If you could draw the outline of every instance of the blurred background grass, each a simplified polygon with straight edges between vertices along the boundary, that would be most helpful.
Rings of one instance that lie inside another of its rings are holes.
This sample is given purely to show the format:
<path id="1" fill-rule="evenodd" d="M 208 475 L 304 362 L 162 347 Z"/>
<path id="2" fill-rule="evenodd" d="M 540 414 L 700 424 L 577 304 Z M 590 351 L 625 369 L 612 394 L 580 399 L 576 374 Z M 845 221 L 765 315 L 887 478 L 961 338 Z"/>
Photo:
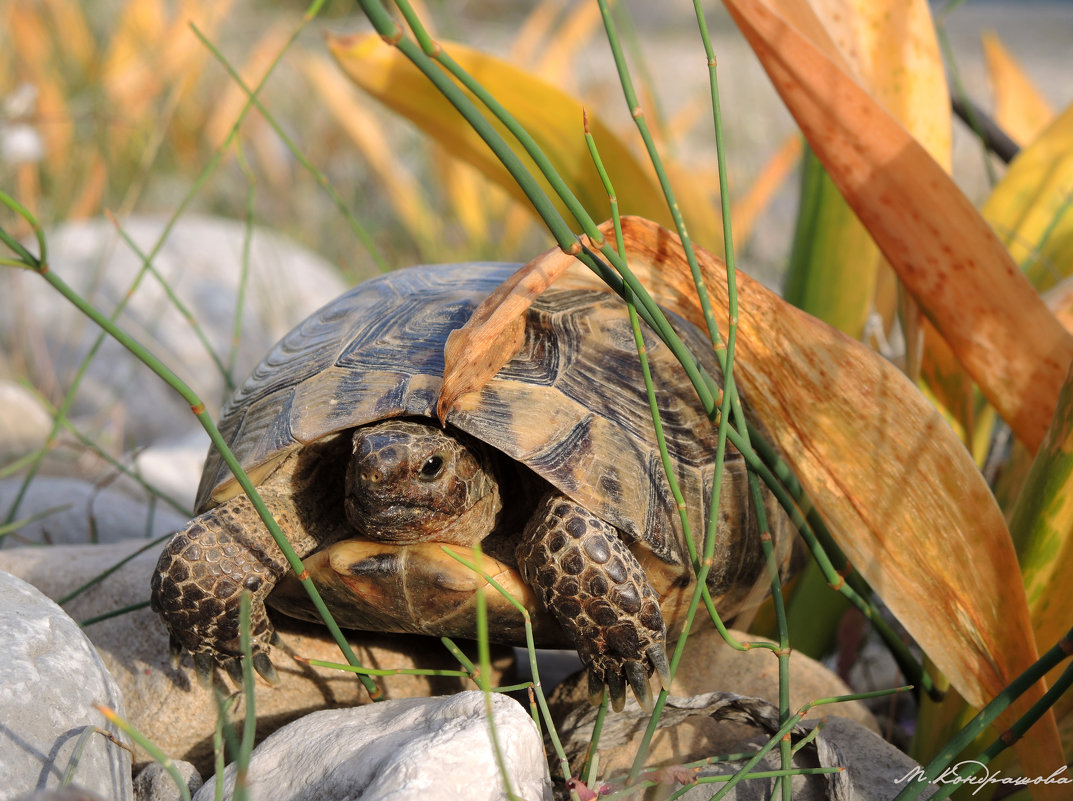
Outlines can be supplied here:
<path id="1" fill-rule="evenodd" d="M 298 3 L 135 0 L 83 4 L 70 0 L 5 0 L 0 6 L 0 181 L 49 225 L 103 214 L 172 213 L 238 117 L 245 95 L 188 26 L 193 21 L 251 85 L 298 26 L 304 10 Z M 457 165 L 416 130 L 346 82 L 317 79 L 335 67 L 327 60 L 324 33 L 368 30 L 352 3 L 336 1 L 301 32 L 264 88 L 263 102 L 303 155 L 319 168 L 392 265 L 470 259 L 525 260 L 550 242 L 531 216 L 464 166 Z M 582 2 L 429 3 L 422 17 L 432 20 L 436 34 L 502 56 L 576 95 L 633 143 L 634 138 L 594 4 Z M 256 182 L 252 209 L 257 222 L 285 234 L 328 257 L 352 281 L 376 272 L 376 266 L 315 178 L 302 167 L 259 112 L 253 110 L 219 168 L 193 197 L 189 210 L 242 219 L 251 179 Z M 669 156 L 687 165 L 696 181 L 715 181 L 703 53 L 689 14 L 672 14 L 661 5 L 627 2 L 638 35 L 630 37 L 633 60 L 644 79 L 644 104 Z M 1066 74 L 1073 8 L 1069 3 L 965 3 L 945 19 L 965 88 L 984 107 L 990 105 L 979 34 L 993 28 L 1057 107 L 1069 100 Z M 727 127 L 731 192 L 743 197 L 793 133 L 793 125 L 752 54 L 718 6 L 711 11 Z M 798 198 L 791 173 L 758 219 L 749 238 L 738 245 L 745 269 L 776 286 L 788 253 Z M 987 179 L 979 146 L 961 129 L 955 141 L 955 175 L 974 200 L 986 195 Z"/>

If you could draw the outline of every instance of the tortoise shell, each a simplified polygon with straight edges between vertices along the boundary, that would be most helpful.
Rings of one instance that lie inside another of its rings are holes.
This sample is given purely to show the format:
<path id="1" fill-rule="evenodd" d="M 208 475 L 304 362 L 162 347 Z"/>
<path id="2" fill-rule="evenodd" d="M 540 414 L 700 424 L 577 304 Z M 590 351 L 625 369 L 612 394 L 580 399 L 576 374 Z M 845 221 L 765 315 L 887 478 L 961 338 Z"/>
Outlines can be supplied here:
<path id="1" fill-rule="evenodd" d="M 683 564 L 687 554 L 679 515 L 664 474 L 635 343 L 625 304 L 614 294 L 596 289 L 559 289 L 553 286 L 528 309 L 523 349 L 479 391 L 465 395 L 444 421 L 516 460 L 667 563 Z M 450 332 L 464 325 L 474 308 L 519 265 L 469 263 L 408 268 L 362 283 L 310 316 L 276 345 L 226 405 L 220 424 L 222 435 L 256 484 L 293 450 L 339 431 L 396 416 L 434 418 L 444 366 L 444 344 Z M 687 513 L 693 533 L 702 532 L 713 478 L 716 435 L 676 357 L 647 329 L 645 343 L 672 465 L 688 507 Z M 196 499 L 199 514 L 240 491 L 218 451 L 211 449 Z M 703 368 L 716 378 L 720 369 L 709 341 L 698 329 L 673 313 L 667 315 Z M 728 446 L 728 458 L 741 458 Z"/>

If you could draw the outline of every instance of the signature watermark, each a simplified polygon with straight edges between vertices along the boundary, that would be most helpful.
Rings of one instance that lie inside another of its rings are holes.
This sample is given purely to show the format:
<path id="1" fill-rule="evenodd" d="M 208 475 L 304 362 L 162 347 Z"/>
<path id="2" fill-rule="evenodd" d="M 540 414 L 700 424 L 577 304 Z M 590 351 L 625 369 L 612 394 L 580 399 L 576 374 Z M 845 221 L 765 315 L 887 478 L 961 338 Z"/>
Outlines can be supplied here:
<path id="1" fill-rule="evenodd" d="M 923 768 L 917 766 L 896 781 L 900 784 L 911 781 L 926 782 L 935 785 L 975 785 L 972 796 L 989 785 L 1001 785 L 1021 787 L 1050 784 L 1073 784 L 1073 778 L 1063 774 L 1067 771 L 1067 766 L 1063 765 L 1048 776 L 1027 777 L 1003 776 L 997 771 L 990 771 L 986 764 L 975 760 L 965 760 L 947 768 L 936 777 L 929 779 L 925 777 Z"/>

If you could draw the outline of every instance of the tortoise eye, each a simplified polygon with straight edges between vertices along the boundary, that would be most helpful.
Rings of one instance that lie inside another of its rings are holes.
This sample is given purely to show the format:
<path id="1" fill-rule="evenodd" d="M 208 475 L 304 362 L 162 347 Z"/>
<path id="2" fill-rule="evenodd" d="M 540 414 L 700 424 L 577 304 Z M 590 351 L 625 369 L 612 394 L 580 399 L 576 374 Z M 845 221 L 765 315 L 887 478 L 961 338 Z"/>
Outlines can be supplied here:
<path id="1" fill-rule="evenodd" d="M 428 458 L 423 464 L 419 472 L 419 479 L 427 481 L 434 480 L 440 476 L 443 471 L 445 461 L 443 457 L 439 455 L 435 455 Z"/>

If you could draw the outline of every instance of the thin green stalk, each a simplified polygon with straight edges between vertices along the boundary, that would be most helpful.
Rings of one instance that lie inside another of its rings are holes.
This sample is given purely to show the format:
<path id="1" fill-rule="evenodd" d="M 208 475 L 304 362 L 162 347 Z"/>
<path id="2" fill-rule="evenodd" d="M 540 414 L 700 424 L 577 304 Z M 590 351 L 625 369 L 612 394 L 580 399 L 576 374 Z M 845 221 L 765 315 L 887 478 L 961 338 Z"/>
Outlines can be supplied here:
<path id="1" fill-rule="evenodd" d="M 168 367 L 111 320 L 85 300 L 48 267 L 46 247 L 39 258 L 31 256 L 26 266 L 39 274 L 59 293 L 147 366 L 186 401 L 255 508 L 297 576 L 349 662 L 358 665 L 357 659 L 312 582 L 304 572 L 303 564 L 285 537 L 247 475 L 215 425 L 197 394 Z M 380 690 L 371 679 L 362 676 L 362 682 L 373 698 L 379 698 Z M 27 211 L 26 221 L 36 230 L 40 225 Z M 9 197 L 0 191 L 0 201 L 11 206 Z"/>
<path id="2" fill-rule="evenodd" d="M 777 783 L 789 784 L 789 781 L 783 781 L 799 775 L 823 775 L 839 773 L 843 771 L 842 767 L 834 766 L 830 767 L 782 769 L 751 772 L 745 779 L 760 779 L 775 778 Z M 734 779 L 729 775 L 716 775 L 712 776 L 697 777 L 692 784 L 684 786 L 668 797 L 667 801 L 675 801 L 695 786 L 728 782 Z"/>
<path id="3" fill-rule="evenodd" d="M 295 657 L 296 661 L 313 666 L 343 671 L 361 675 L 378 676 L 390 676 L 403 675 L 449 677 L 471 678 L 476 674 L 467 670 L 440 669 L 400 668 L 372 668 L 347 665 L 325 660 Z"/>
<path id="4" fill-rule="evenodd" d="M 60 512 L 65 511 L 71 507 L 71 503 L 58 506 L 50 507 L 28 516 L 24 518 L 0 525 L 0 539 L 1 539 L 27 525 Z"/>
<path id="5" fill-rule="evenodd" d="M 597 748 L 600 736 L 609 707 L 609 694 L 605 691 L 597 713 L 589 746 L 587 750 L 583 766 L 580 774 L 587 786 L 592 786 L 597 774 L 599 759 Z"/>
<path id="6" fill-rule="evenodd" d="M 215 350 L 193 313 L 183 302 L 156 268 L 153 262 L 122 226 L 118 219 L 109 214 L 108 216 L 120 236 L 142 263 L 144 267 L 157 281 L 171 304 L 182 317 L 185 323 L 189 326 L 225 382 L 228 392 L 233 391 L 234 385 L 225 365 Z"/>
<path id="7" fill-rule="evenodd" d="M 217 149 L 166 222 L 154 246 L 148 253 L 150 261 L 156 257 L 178 220 L 214 171 L 233 142 L 252 105 L 246 102 L 225 139 Z M 71 381 L 52 429 L 46 439 L 47 444 L 55 440 L 62 419 L 66 419 L 88 367 L 107 338 L 103 332 L 92 344 Z M 284 54 L 309 22 L 314 18 L 324 4 L 324 0 L 316 0 L 310 7 L 302 21 L 272 60 L 252 93 L 255 98 L 267 82 Z M 0 263 L 33 269 L 34 257 L 6 231 L 0 231 L 0 239 L 17 254 L 19 260 L 0 259 Z M 14 517 L 41 464 L 39 459 L 30 466 L 4 522 L 10 522 Z M 148 266 L 145 262 L 113 314 L 112 318 L 116 320 L 141 281 Z M 5 193 L 0 193 L 0 202 L 25 219 L 32 220 L 32 215 L 23 206 Z M 32 226 L 41 260 L 47 262 L 45 237 L 41 228 L 35 222 Z M 42 458 L 47 451 L 45 447 L 40 453 Z"/>
<path id="8" fill-rule="evenodd" d="M 345 202 L 331 184 L 326 175 L 310 161 L 277 121 L 272 113 L 263 105 L 255 91 L 249 88 L 238 72 L 218 49 L 195 24 L 190 22 L 191 30 L 223 67 L 234 82 L 247 96 L 248 100 L 257 108 L 294 157 L 318 183 L 348 223 L 353 233 L 361 242 L 382 272 L 388 272 L 390 266 L 370 234 L 352 213 Z"/>
<path id="9" fill-rule="evenodd" d="M 246 211 L 240 271 L 233 317 L 231 342 L 227 364 L 227 373 L 230 379 L 236 367 L 242 331 L 243 313 L 245 309 L 247 291 L 250 272 L 250 253 L 253 239 L 255 215 L 254 208 L 256 177 L 246 162 L 245 156 L 241 148 L 237 148 L 237 161 L 247 180 Z"/>
<path id="10" fill-rule="evenodd" d="M 626 102 L 655 171 L 678 234 L 698 292 L 698 297 L 710 339 L 714 347 L 718 349 L 722 340 L 694 248 L 661 158 L 645 119 L 643 110 L 638 100 L 607 0 L 598 0 L 603 22 Z"/>
<path id="11" fill-rule="evenodd" d="M 88 448 L 115 470 L 136 482 L 150 496 L 150 500 L 155 499 L 161 500 L 177 512 L 187 517 L 192 517 L 192 510 L 184 504 L 163 490 L 150 484 L 136 471 L 128 467 L 108 453 L 89 437 L 79 430 L 69 418 L 63 417 L 62 422 L 63 428 L 73 435 L 80 443 Z M 43 398 L 39 398 L 53 415 L 58 414 L 58 410 Z"/>
<path id="12" fill-rule="evenodd" d="M 245 704 L 245 713 L 242 734 L 235 760 L 236 772 L 232 798 L 236 801 L 245 801 L 248 795 L 247 786 L 248 767 L 256 735 L 256 699 L 251 636 L 251 594 L 247 591 L 243 591 L 240 597 L 239 625 L 243 692 Z"/>
<path id="13" fill-rule="evenodd" d="M 988 729 L 1011 704 L 1056 666 L 1073 654 L 1073 628 L 1051 648 L 1016 678 L 961 729 L 928 764 L 914 781 L 906 784 L 893 801 L 912 801 L 932 782 L 947 774 L 954 759 Z M 1056 700 L 1073 685 L 1073 664 L 1065 669 L 1057 682 L 1006 732 L 977 759 L 985 764 L 1014 742 L 1053 705 Z M 935 797 L 946 797 L 937 793 Z"/>
<path id="14" fill-rule="evenodd" d="M 484 697 L 485 710 L 493 751 L 506 796 L 512 801 L 521 801 L 513 790 L 509 774 L 495 726 L 491 691 L 489 679 L 491 668 L 488 633 L 486 600 L 484 588 L 478 588 L 476 595 L 476 604 L 477 636 L 480 671 L 478 683 Z M 474 560 L 480 560 L 479 542 L 474 548 Z"/>
<path id="15" fill-rule="evenodd" d="M 224 788 L 223 778 L 226 766 L 225 731 L 231 735 L 231 727 L 227 724 L 237 702 L 238 694 L 233 695 L 225 703 L 214 690 L 214 700 L 217 710 L 213 736 L 214 776 L 218 777 L 214 784 L 214 801 L 222 801 Z"/>
<path id="16" fill-rule="evenodd" d="M 181 798 L 185 801 L 190 801 L 191 797 L 187 786 L 180 774 L 176 765 L 166 753 L 111 709 L 102 705 L 94 704 L 94 706 L 108 721 L 116 726 L 125 733 L 154 760 L 162 766 L 176 784 Z"/>
<path id="17" fill-rule="evenodd" d="M 475 677 L 478 672 L 478 668 L 461 650 L 450 638 L 445 636 L 440 638 L 444 645 L 452 656 L 462 664 L 470 677 Z"/>
<path id="18" fill-rule="evenodd" d="M 563 773 L 564 780 L 570 779 L 569 764 L 553 723 L 543 690 L 536 658 L 536 648 L 532 630 L 531 617 L 527 609 L 503 588 L 491 575 L 484 571 L 474 562 L 470 562 L 449 548 L 443 546 L 442 551 L 478 575 L 518 610 L 523 617 L 526 636 L 526 643 L 530 661 L 530 667 L 533 678 L 532 686 L 542 713 L 547 723 L 549 735 L 551 739 Z M 480 675 L 486 683 L 490 667 L 482 665 Z M 478 593 L 478 600 L 480 604 L 484 603 L 482 594 Z M 478 637 L 479 645 L 482 639 Z"/>
<path id="19" fill-rule="evenodd" d="M 767 519 L 766 508 L 756 472 L 748 471 L 749 489 L 756 515 L 760 538 L 771 585 L 771 594 L 775 615 L 779 646 L 776 652 L 779 669 L 779 722 L 787 720 L 790 715 L 790 646 L 785 607 L 781 591 L 781 579 L 779 566 L 775 558 L 771 534 Z M 785 736 L 780 742 L 781 767 L 786 771 L 792 767 L 791 741 Z M 791 781 L 780 778 L 776 782 L 781 791 L 782 801 L 789 801 L 791 796 Z"/>
<path id="20" fill-rule="evenodd" d="M 104 613 L 79 621 L 78 624 L 81 628 L 85 628 L 107 620 L 144 609 L 149 607 L 149 601 L 144 601 L 114 609 Z"/>
<path id="21" fill-rule="evenodd" d="M 99 583 L 124 565 L 143 553 L 158 546 L 169 539 L 173 535 L 169 533 L 148 542 L 119 561 L 58 600 L 56 603 L 61 606 L 69 602 L 85 591 Z"/>
<path id="22" fill-rule="evenodd" d="M 707 58 L 718 172 L 721 219 L 723 226 L 724 257 L 727 274 L 728 318 L 725 361 L 723 365 L 724 377 L 724 391 L 730 393 L 734 416 L 740 430 L 747 442 L 752 440 L 736 388 L 733 372 L 734 358 L 738 324 L 738 298 L 736 280 L 736 260 L 732 232 L 732 222 L 725 141 L 717 76 L 717 62 L 700 0 L 693 0 L 700 34 Z"/>

